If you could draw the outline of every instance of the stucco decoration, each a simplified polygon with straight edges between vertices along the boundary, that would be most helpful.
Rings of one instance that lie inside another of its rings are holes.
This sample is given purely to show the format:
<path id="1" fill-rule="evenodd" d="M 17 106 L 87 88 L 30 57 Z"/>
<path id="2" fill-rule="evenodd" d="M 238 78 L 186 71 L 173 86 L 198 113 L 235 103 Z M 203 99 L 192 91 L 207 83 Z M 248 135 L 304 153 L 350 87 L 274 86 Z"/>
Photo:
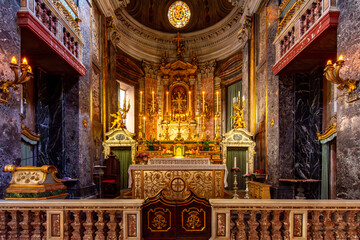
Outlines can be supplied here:
<path id="1" fill-rule="evenodd" d="M 137 146 L 137 142 L 132 138 L 136 135 L 133 133 L 131 133 L 127 130 L 123 128 L 119 128 L 121 129 L 114 129 L 106 133 L 105 135 L 108 139 L 103 142 L 103 145 L 106 159 L 109 155 L 111 150 L 111 148 L 120 147 L 131 147 L 132 164 L 135 164 L 135 157 Z"/>
<path id="2" fill-rule="evenodd" d="M 252 138 L 253 138 L 253 135 L 245 129 L 244 128 L 241 128 L 237 129 L 233 129 L 225 134 L 225 138 L 222 142 L 222 149 L 223 163 L 226 164 L 227 156 L 227 148 L 230 147 L 238 147 L 247 148 L 248 160 L 248 167 L 249 167 L 248 171 L 249 173 L 253 173 L 254 169 L 254 163 L 255 145 L 256 145 Z"/>

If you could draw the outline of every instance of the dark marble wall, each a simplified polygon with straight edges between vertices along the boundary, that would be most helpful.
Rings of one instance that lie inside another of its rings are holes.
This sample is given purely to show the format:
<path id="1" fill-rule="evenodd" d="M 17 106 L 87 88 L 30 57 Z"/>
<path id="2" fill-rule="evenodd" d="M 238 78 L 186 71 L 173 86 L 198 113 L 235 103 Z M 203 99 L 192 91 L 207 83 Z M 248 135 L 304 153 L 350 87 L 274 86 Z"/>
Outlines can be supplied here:
<path id="1" fill-rule="evenodd" d="M 337 184 L 336 194 L 338 198 L 351 199 L 360 199 L 360 157 L 360 100 L 350 103 L 347 102 L 347 95 L 345 91 L 338 91 L 337 136 Z M 337 1 L 340 14 L 337 38 L 337 52 L 344 55 L 345 65 L 341 71 L 341 76 L 345 78 L 360 79 L 360 46 L 359 42 L 360 38 L 360 21 L 356 20 L 360 14 L 360 5 L 358 1 Z"/>
<path id="2" fill-rule="evenodd" d="M 10 90 L 11 96 L 12 96 L 8 104 L 4 104 L 0 103 L 0 132 L 1 136 L 0 141 L 0 198 L 4 198 L 4 192 L 10 181 L 12 175 L 3 172 L 4 166 L 8 164 L 20 164 L 21 153 L 20 120 L 20 94 L 19 90 L 16 91 Z M 19 61 L 20 57 L 20 33 L 17 24 L 16 12 L 19 10 L 19 1 L 15 0 L 0 0 L 0 47 L 0 79 L 10 79 L 14 77 L 13 73 L 9 67 L 9 64 L 12 56 L 15 56 Z"/>
<path id="3" fill-rule="evenodd" d="M 295 74 L 295 123 L 294 127 L 295 147 L 295 177 L 303 179 L 320 179 L 321 161 L 321 145 L 317 139 L 316 132 L 321 132 L 322 126 L 322 78 L 323 80 L 322 69 L 319 69 L 310 74 Z"/>
<path id="4" fill-rule="evenodd" d="M 58 76 L 49 75 L 39 69 L 36 69 L 34 79 L 36 83 L 36 95 L 37 95 L 35 112 L 36 132 L 40 133 L 41 137 L 38 146 L 37 166 L 48 165 L 53 165 L 57 167 L 58 171 L 58 177 L 60 178 L 64 177 L 64 173 L 65 167 L 63 159 L 63 101 L 62 86 L 63 80 L 61 76 L 57 75 Z"/>
<path id="5" fill-rule="evenodd" d="M 280 145 L 279 154 L 280 178 L 286 178 L 313 179 L 320 179 L 321 169 L 321 146 L 317 138 L 316 132 L 321 131 L 322 123 L 322 69 L 318 69 L 312 73 L 297 74 L 285 76 L 283 75 L 279 77 L 279 110 L 279 138 Z M 306 193 L 308 198 L 317 198 L 319 194 L 319 184 L 313 184 Z M 284 182 L 282 185 L 286 185 Z"/>
<path id="6" fill-rule="evenodd" d="M 294 174 L 293 173 L 294 161 L 295 157 L 294 150 L 294 123 L 295 119 L 294 110 L 295 101 L 294 96 L 294 80 L 293 76 L 280 75 L 279 78 L 279 109 L 282 109 L 279 112 L 279 146 L 281 146 L 279 149 L 279 165 L 282 167 L 279 169 L 281 178 L 293 178 Z"/>

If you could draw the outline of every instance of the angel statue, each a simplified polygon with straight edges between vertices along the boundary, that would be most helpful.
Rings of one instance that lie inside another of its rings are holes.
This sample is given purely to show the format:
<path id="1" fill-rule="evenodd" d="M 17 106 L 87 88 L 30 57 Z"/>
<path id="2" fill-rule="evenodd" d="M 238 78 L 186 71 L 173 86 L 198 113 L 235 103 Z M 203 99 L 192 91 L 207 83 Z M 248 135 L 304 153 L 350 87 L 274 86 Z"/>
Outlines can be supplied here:
<path id="1" fill-rule="evenodd" d="M 116 119 L 112 122 L 112 125 L 110 129 L 113 129 L 116 125 L 116 128 L 126 128 L 125 122 L 124 121 L 126 118 L 130 108 L 130 101 L 129 99 L 128 106 L 126 109 L 126 101 L 124 101 L 123 108 L 120 107 L 120 103 L 119 106 L 119 111 L 115 114 L 110 114 L 111 118 L 112 117 Z"/>
<path id="2" fill-rule="evenodd" d="M 243 116 L 243 110 L 245 105 L 245 101 L 243 99 L 242 103 L 242 107 L 240 107 L 241 101 L 240 103 L 240 99 L 237 103 L 236 100 L 233 104 L 233 110 L 235 114 L 229 118 L 235 119 L 234 123 L 233 124 L 233 129 L 244 128 L 245 128 L 245 122 Z"/>

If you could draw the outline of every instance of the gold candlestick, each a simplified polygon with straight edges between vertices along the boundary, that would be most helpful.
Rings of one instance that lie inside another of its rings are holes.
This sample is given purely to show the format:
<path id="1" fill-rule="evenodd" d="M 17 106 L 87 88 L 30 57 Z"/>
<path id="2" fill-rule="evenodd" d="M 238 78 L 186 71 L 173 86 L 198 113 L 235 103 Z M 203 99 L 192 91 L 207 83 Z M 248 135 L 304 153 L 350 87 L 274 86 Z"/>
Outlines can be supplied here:
<path id="1" fill-rule="evenodd" d="M 221 139 L 220 134 L 220 117 L 221 116 L 217 115 L 216 114 L 215 119 L 218 119 L 218 122 L 217 120 L 215 126 L 216 130 L 216 140 L 220 140 Z"/>

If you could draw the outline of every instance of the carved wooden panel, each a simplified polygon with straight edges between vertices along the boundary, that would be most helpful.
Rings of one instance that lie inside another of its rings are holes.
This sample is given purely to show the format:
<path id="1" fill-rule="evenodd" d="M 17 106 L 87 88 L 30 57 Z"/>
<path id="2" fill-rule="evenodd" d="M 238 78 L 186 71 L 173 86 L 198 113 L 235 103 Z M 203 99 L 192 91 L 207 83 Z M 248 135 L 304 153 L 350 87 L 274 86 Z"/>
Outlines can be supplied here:
<path id="1" fill-rule="evenodd" d="M 211 219 L 211 208 L 207 200 L 197 197 L 192 191 L 186 200 L 169 200 L 164 197 L 164 190 L 161 190 L 155 197 L 147 199 L 143 208 L 143 239 L 166 239 L 168 240 L 181 238 L 182 239 L 210 239 Z"/>

